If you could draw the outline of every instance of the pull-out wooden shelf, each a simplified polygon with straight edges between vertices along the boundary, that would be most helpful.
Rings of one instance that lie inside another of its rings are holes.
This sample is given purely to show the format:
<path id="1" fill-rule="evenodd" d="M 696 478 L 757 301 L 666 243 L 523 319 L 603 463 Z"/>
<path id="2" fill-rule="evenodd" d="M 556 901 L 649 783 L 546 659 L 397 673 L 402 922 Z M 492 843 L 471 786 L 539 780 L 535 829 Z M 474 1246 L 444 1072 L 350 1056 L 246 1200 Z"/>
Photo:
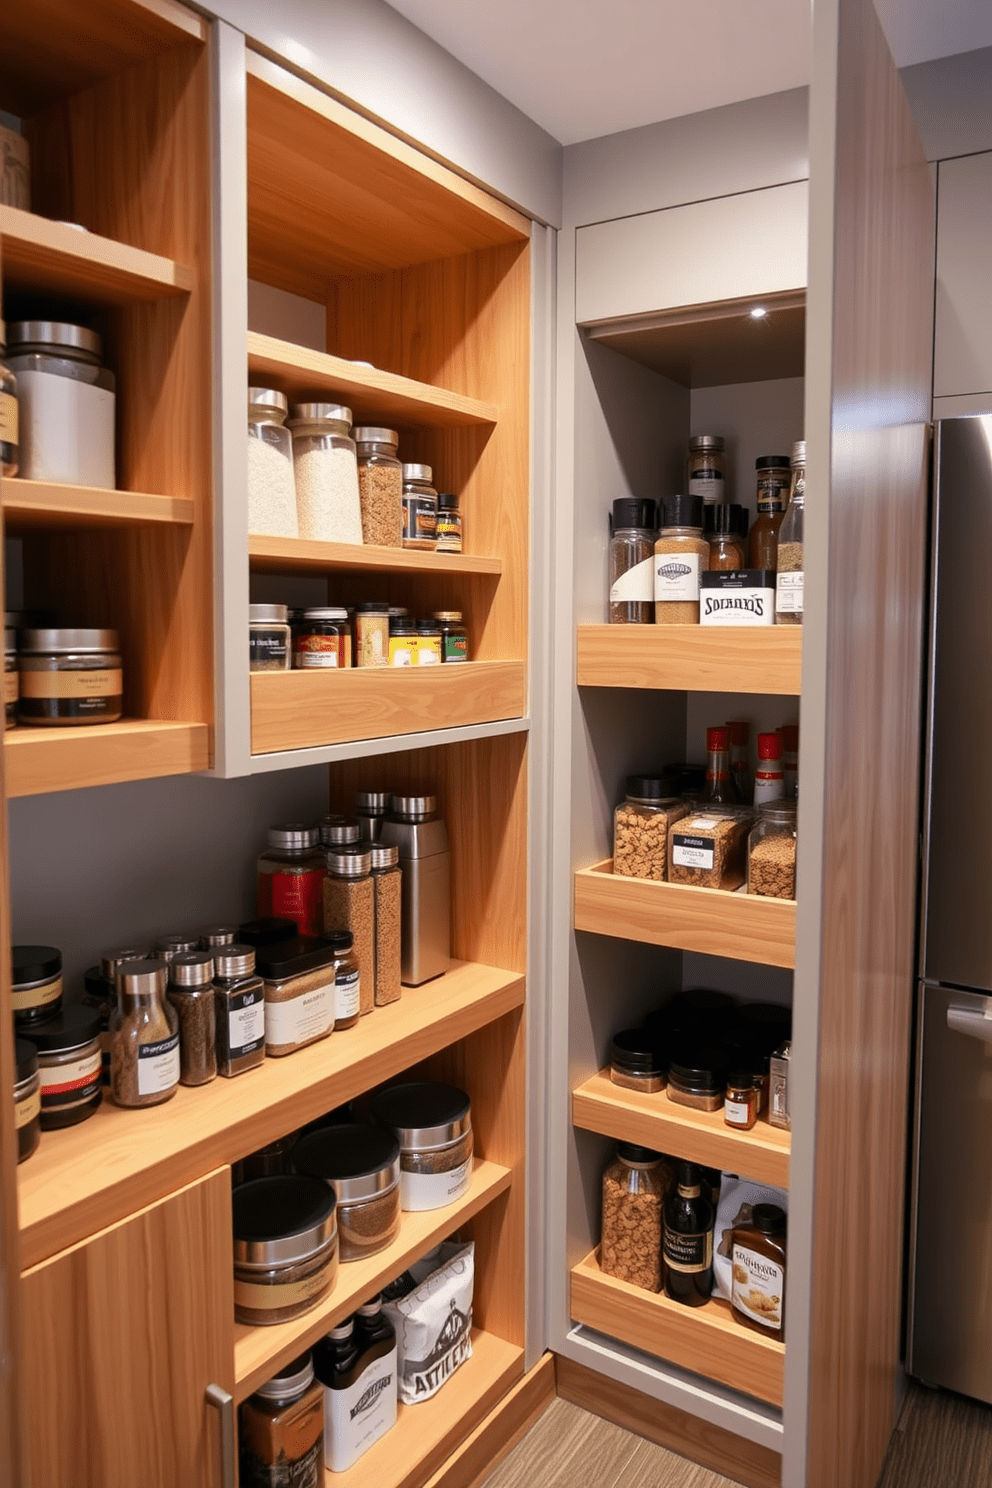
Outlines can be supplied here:
<path id="1" fill-rule="evenodd" d="M 638 688 L 798 696 L 801 689 L 802 626 L 732 627 L 629 625 L 580 625 L 577 629 L 577 682 L 579 686 Z"/>
<path id="2" fill-rule="evenodd" d="M 0 243 L 4 289 L 41 291 L 101 305 L 121 306 L 190 293 L 195 283 L 193 270 L 168 258 L 10 206 L 0 204 Z"/>
<path id="3" fill-rule="evenodd" d="M 605 1069 L 575 1088 L 572 1099 L 572 1118 L 574 1126 L 612 1138 L 645 1146 L 707 1166 L 734 1173 L 787 1189 L 791 1148 L 791 1132 L 773 1127 L 762 1117 L 749 1132 L 738 1132 L 726 1125 L 722 1110 L 713 1113 L 688 1108 L 670 1100 L 664 1091 L 648 1094 L 616 1086 Z"/>
<path id="4" fill-rule="evenodd" d="M 574 927 L 580 930 L 679 949 L 786 968 L 795 967 L 796 902 L 739 893 L 614 876 L 610 859 L 574 874 Z"/>
<path id="5" fill-rule="evenodd" d="M 248 535 L 249 555 L 252 570 L 263 573 L 305 573 L 353 571 L 403 574 L 458 575 L 478 575 L 497 579 L 503 571 L 502 559 L 495 557 L 437 553 L 410 549 L 310 541 L 261 535 Z"/>
<path id="6" fill-rule="evenodd" d="M 0 481 L 0 493 L 6 536 L 16 536 L 44 530 L 73 531 L 104 527 L 124 527 L 147 524 L 192 525 L 195 513 L 195 502 L 188 498 L 21 479 L 8 477 Z"/>
<path id="7" fill-rule="evenodd" d="M 316 747 L 350 740 L 379 738 L 523 717 L 525 702 L 525 669 L 523 661 L 487 661 L 442 665 L 429 668 L 354 668 L 322 674 L 307 671 L 257 672 L 251 676 L 251 731 L 252 754 Z"/>
<path id="8" fill-rule="evenodd" d="M 210 768 L 209 728 L 206 724 L 150 720 L 123 719 L 115 723 L 67 728 L 18 727 L 3 734 L 6 793 L 9 798 L 201 771 Z"/>
<path id="9" fill-rule="evenodd" d="M 596 1250 L 571 1270 L 571 1317 L 576 1321 L 653 1356 L 671 1361 L 688 1370 L 779 1407 L 783 1399 L 785 1345 L 735 1323 L 728 1302 L 717 1297 L 694 1309 L 602 1273 Z"/>

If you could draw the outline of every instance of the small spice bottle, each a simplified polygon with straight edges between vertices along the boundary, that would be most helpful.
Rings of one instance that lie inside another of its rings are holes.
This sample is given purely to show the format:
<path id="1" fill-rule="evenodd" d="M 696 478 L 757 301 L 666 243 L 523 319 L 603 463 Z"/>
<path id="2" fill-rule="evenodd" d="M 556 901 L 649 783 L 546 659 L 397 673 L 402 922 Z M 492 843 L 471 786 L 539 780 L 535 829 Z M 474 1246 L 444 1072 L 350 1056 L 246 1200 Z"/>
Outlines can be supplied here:
<path id="1" fill-rule="evenodd" d="M 338 1243 L 335 1195 L 325 1182 L 301 1175 L 283 1175 L 253 1180 L 234 1189 L 232 1197 L 234 1252 L 234 1295 L 236 1323 L 271 1325 L 301 1317 L 314 1308 L 332 1289 L 338 1269 Z"/>
<path id="2" fill-rule="evenodd" d="M 660 1047 L 656 1036 L 643 1028 L 618 1032 L 612 1039 L 610 1053 L 610 1075 L 612 1084 L 647 1094 L 661 1092 L 667 1084 L 667 1057 Z"/>
<path id="3" fill-rule="evenodd" d="M 391 805 L 392 791 L 373 792 L 369 791 L 357 791 L 355 798 L 355 814 L 359 824 L 361 840 L 372 842 L 379 841 L 382 824 Z"/>
<path id="4" fill-rule="evenodd" d="M 335 1031 L 347 1030 L 355 1026 L 361 1015 L 361 979 L 358 959 L 353 950 L 354 938 L 350 931 L 332 931 L 325 934 L 324 939 L 334 956 L 335 978 Z"/>
<path id="5" fill-rule="evenodd" d="M 173 958 L 169 966 L 168 999 L 179 1017 L 180 1049 L 180 1083 L 187 1086 L 198 1086 L 211 1082 L 217 1075 L 215 1003 L 213 983 L 214 959 L 212 951 L 185 951 Z"/>
<path id="6" fill-rule="evenodd" d="M 469 658 L 467 630 L 463 623 L 463 613 L 456 611 L 436 611 L 432 618 L 439 625 L 441 633 L 441 663 L 467 662 Z"/>
<path id="7" fill-rule="evenodd" d="M 163 935 L 158 937 L 152 942 L 151 953 L 151 958 L 161 960 L 169 964 L 179 955 L 198 950 L 198 935 L 178 932 Z"/>
<path id="8" fill-rule="evenodd" d="M 785 786 L 782 756 L 783 752 L 783 743 L 781 734 L 774 732 L 761 732 L 757 737 L 758 763 L 754 787 L 754 806 L 761 807 L 785 796 Z"/>
<path id="9" fill-rule="evenodd" d="M 743 1131 L 750 1130 L 756 1123 L 758 1112 L 758 1092 L 755 1087 L 753 1072 L 749 1070 L 738 1070 L 729 1073 L 724 1102 L 724 1118 L 726 1126 Z"/>
<path id="10" fill-rule="evenodd" d="M 735 1321 L 768 1337 L 780 1340 L 784 1339 L 784 1310 L 787 1261 L 787 1216 L 779 1205 L 760 1203 L 753 1206 L 750 1223 L 735 1225 L 732 1235 L 732 1276 L 731 1309 Z"/>
<path id="11" fill-rule="evenodd" d="M 362 1015 L 371 1012 L 375 1004 L 375 934 L 374 930 L 375 892 L 371 874 L 371 854 L 359 844 L 359 850 L 333 849 L 326 854 L 327 872 L 323 892 L 323 928 L 327 931 L 349 931 L 354 939 L 354 951 L 360 970 L 360 1008 Z"/>
<path id="12" fill-rule="evenodd" d="M 437 535 L 436 550 L 440 553 L 461 553 L 463 548 L 462 518 L 459 508 L 459 498 L 455 493 L 438 493 Z"/>
<path id="13" fill-rule="evenodd" d="M 321 940 L 313 940 L 307 937 L 295 938 L 259 948 L 256 955 L 256 970 L 265 983 L 265 1030 L 266 1054 L 271 1057 L 282 1057 L 329 1036 L 335 1025 L 335 971 L 333 950 Z"/>
<path id="14" fill-rule="evenodd" d="M 321 846 L 325 848 L 344 846 L 356 843 L 360 840 L 360 825 L 358 819 L 330 813 L 322 819 L 319 826 Z"/>
<path id="15" fill-rule="evenodd" d="M 612 624 L 641 624 L 654 623 L 654 555 L 657 532 L 657 508 L 654 499 L 622 498 L 614 501 L 610 521 L 608 622 Z"/>
<path id="16" fill-rule="evenodd" d="M 804 517 L 806 441 L 798 441 L 793 445 L 791 459 L 791 492 L 788 507 L 779 532 L 777 573 L 776 624 L 802 624 L 804 601 Z"/>
<path id="17" fill-rule="evenodd" d="M 92 1116 L 102 1102 L 100 1031 L 100 1017 L 87 1007 L 69 1004 L 53 1018 L 31 1029 L 31 1042 L 36 1046 L 40 1076 L 41 1114 L 41 1130 L 53 1130 L 76 1125 Z"/>
<path id="18" fill-rule="evenodd" d="M 291 1151 L 294 1171 L 324 1180 L 336 1195 L 340 1256 L 342 1262 L 356 1261 L 381 1251 L 397 1237 L 400 1225 L 400 1147 L 393 1133 L 384 1127 L 350 1123 L 326 1126 L 301 1136 Z"/>
<path id="19" fill-rule="evenodd" d="M 257 910 L 259 917 L 285 917 L 294 921 L 300 934 L 318 936 L 323 930 L 322 888 L 326 872 L 324 856 L 319 846 L 319 829 L 309 824 L 291 823 L 268 828 L 268 846 L 257 862 Z"/>
<path id="20" fill-rule="evenodd" d="M 265 1021 L 264 982 L 255 972 L 255 949 L 244 944 L 217 948 L 214 954 L 215 970 L 214 984 L 217 1064 L 218 1073 L 227 1077 L 234 1077 L 263 1064 L 265 1056 Z"/>
<path id="21" fill-rule="evenodd" d="M 343 669 L 351 666 L 351 629 L 346 609 L 339 607 L 318 607 L 306 609 L 303 616 L 293 629 L 293 666 L 297 669 Z"/>
<path id="22" fill-rule="evenodd" d="M 118 721 L 123 711 L 123 666 L 117 630 L 81 628 L 23 630 L 20 641 L 18 721 L 33 726 L 72 726 Z"/>
<path id="23" fill-rule="evenodd" d="M 60 1011 L 63 997 L 62 954 L 56 947 L 37 945 L 14 945 L 12 949 L 12 1004 L 15 1024 L 22 1029 L 47 1020 Z"/>
<path id="24" fill-rule="evenodd" d="M 17 650 L 17 630 L 8 626 L 4 631 L 4 683 L 5 729 L 16 728 L 19 693 L 19 674 Z"/>
<path id="25" fill-rule="evenodd" d="M 212 950 L 217 948 L 234 944 L 238 937 L 238 926 L 229 924 L 218 924 L 206 927 L 199 933 L 199 949 Z"/>
<path id="26" fill-rule="evenodd" d="M 254 603 L 249 605 L 249 666 L 251 672 L 287 670 L 292 666 L 291 635 L 287 607 L 281 604 Z"/>
<path id="27" fill-rule="evenodd" d="M 417 623 L 417 649 L 416 662 L 419 667 L 438 665 L 442 663 L 442 631 L 438 620 L 422 619 Z"/>
<path id="28" fill-rule="evenodd" d="M 143 959 L 147 953 L 147 948 L 132 946 L 115 949 L 104 953 L 98 966 L 88 969 L 84 974 L 84 986 L 80 1002 L 98 1013 L 100 1020 L 100 1036 L 102 1060 L 102 1082 L 105 1087 L 110 1086 L 110 1021 L 117 1004 L 116 974 L 118 967 L 125 962 Z"/>
<path id="29" fill-rule="evenodd" d="M 613 869 L 615 875 L 663 882 L 667 877 L 668 837 L 670 826 L 686 814 L 688 808 L 679 797 L 675 784 L 670 777 L 627 776 L 625 800 L 616 808 L 614 816 L 614 846 Z"/>
<path id="30" fill-rule="evenodd" d="M 654 589 L 656 623 L 672 625 L 699 624 L 699 572 L 708 571 L 710 547 L 703 535 L 703 502 L 699 496 L 679 494 L 664 498 L 662 528 L 655 546 Z"/>
<path id="31" fill-rule="evenodd" d="M 403 512 L 403 547 L 424 550 L 436 550 L 438 506 L 436 490 L 432 484 L 433 472 L 431 466 L 417 463 L 409 463 L 402 466 L 403 484 L 402 500 Z"/>
<path id="32" fill-rule="evenodd" d="M 14 1102 L 18 1150 L 17 1162 L 24 1162 L 39 1146 L 41 1130 L 40 1114 L 41 1110 L 40 1077 L 36 1044 L 18 1037 L 15 1042 L 15 1069 Z"/>
<path id="33" fill-rule="evenodd" d="M 359 667 L 386 667 L 389 663 L 389 605 L 384 601 L 367 601 L 355 605 L 355 665 Z"/>
<path id="34" fill-rule="evenodd" d="M 668 1098 L 675 1103 L 705 1111 L 718 1111 L 723 1106 L 727 1080 L 727 1059 L 722 1049 L 686 1043 L 674 1048 L 669 1067 Z"/>
<path id="35" fill-rule="evenodd" d="M 178 1014 L 167 998 L 167 966 L 163 960 L 149 960 L 122 963 L 116 974 L 118 1003 L 111 1020 L 111 1092 L 115 1102 L 123 1107 L 134 1108 L 160 1104 L 175 1096 L 181 1073 Z"/>
<path id="36" fill-rule="evenodd" d="M 662 1218 L 663 1206 L 671 1175 L 662 1155 L 654 1150 L 621 1141 L 617 1147 L 616 1156 L 604 1172 L 602 1187 L 602 1219 L 600 1265 L 604 1273 L 652 1292 L 658 1292 L 661 1286 Z"/>
<path id="37" fill-rule="evenodd" d="M 699 496 L 706 504 L 723 503 L 726 499 L 725 462 L 725 442 L 723 437 L 711 435 L 697 435 L 690 438 L 686 469 L 688 490 L 690 494 Z"/>
<path id="38" fill-rule="evenodd" d="M 735 505 L 720 503 L 706 506 L 704 514 L 704 531 L 710 548 L 709 571 L 738 571 L 746 567 L 746 547 L 739 535 L 738 509 Z"/>
<path id="39" fill-rule="evenodd" d="M 377 1007 L 393 1003 L 401 998 L 401 922 L 402 874 L 399 865 L 399 847 L 374 843 L 370 849 L 371 871 L 374 890 L 375 978 L 374 1000 Z"/>
<path id="40" fill-rule="evenodd" d="M 315 1379 L 312 1355 L 307 1352 L 289 1363 L 245 1401 L 239 1412 L 239 1476 L 241 1488 L 273 1488 L 280 1483 L 297 1488 L 321 1488 L 323 1472 L 324 1387 Z"/>
<path id="41" fill-rule="evenodd" d="M 389 637 L 388 664 L 392 667 L 408 667 L 417 665 L 417 622 L 405 612 L 395 614 L 391 608 L 389 620 Z"/>
<path id="42" fill-rule="evenodd" d="M 758 516 L 749 533 L 749 567 L 775 572 L 777 568 L 777 552 L 779 531 L 783 520 L 788 500 L 790 481 L 790 461 L 786 455 L 766 455 L 758 458 L 755 463 L 757 482 L 756 500 Z"/>
<path id="43" fill-rule="evenodd" d="M 400 1145 L 400 1184 L 401 1206 L 404 1211 L 422 1212 L 446 1206 L 464 1195 L 471 1183 L 474 1146 L 469 1095 L 456 1087 L 434 1082 L 415 1082 L 386 1088 L 370 1097 L 369 1112 L 372 1119 L 392 1130 Z"/>
<path id="44" fill-rule="evenodd" d="M 382 427 L 362 426 L 353 430 L 356 442 L 363 542 L 371 545 L 401 547 L 403 531 L 403 511 L 402 500 L 403 484 L 402 465 L 396 455 L 400 437 L 396 431 Z"/>

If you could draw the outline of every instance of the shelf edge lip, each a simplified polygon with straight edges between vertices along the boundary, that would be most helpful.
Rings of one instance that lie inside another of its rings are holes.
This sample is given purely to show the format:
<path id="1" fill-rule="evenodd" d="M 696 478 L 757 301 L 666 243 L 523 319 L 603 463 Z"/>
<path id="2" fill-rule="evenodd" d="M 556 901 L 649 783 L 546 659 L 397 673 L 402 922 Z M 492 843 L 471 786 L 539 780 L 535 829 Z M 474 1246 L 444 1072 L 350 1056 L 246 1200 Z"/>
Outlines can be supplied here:
<path id="1" fill-rule="evenodd" d="M 115 282 L 127 301 L 150 300 L 190 294 L 196 286 L 196 276 L 192 268 L 176 260 L 96 233 L 81 233 L 66 224 L 5 204 L 0 204 L 0 236 L 50 258 L 54 267 L 63 262 L 70 272 L 85 271 L 87 266 L 106 279 L 105 289 L 113 295 Z M 115 254 L 134 262 L 113 263 Z M 16 280 L 18 265 L 16 260 L 11 266 Z"/>
<path id="2" fill-rule="evenodd" d="M 251 756 L 251 773 L 256 774 L 384 754 L 528 732 L 531 726 L 530 715 L 515 718 L 421 732 L 350 741 L 296 750 L 285 750 Z"/>
<path id="3" fill-rule="evenodd" d="M 0 501 L 5 521 L 12 519 L 23 531 L 70 530 L 77 520 L 81 527 L 168 526 L 193 526 L 196 514 L 196 503 L 191 497 L 170 497 L 159 493 L 137 492 L 27 480 L 16 477 L 3 477 L 0 481 Z M 148 512 L 127 512 L 129 498 L 152 506 Z M 60 501 L 61 490 L 68 494 Z M 31 518 L 40 519 L 32 527 Z"/>
<path id="4" fill-rule="evenodd" d="M 404 573 L 475 575 L 500 577 L 503 571 L 502 558 L 463 554 L 416 554 L 410 549 L 391 549 L 362 544 L 354 544 L 350 553 L 342 552 L 343 544 L 326 544 L 335 551 L 324 558 L 282 551 L 265 550 L 269 542 L 291 544 L 301 540 L 273 538 L 266 535 L 249 533 L 248 544 L 249 561 L 267 561 L 284 565 L 287 570 L 295 565 L 309 570 L 354 568 L 359 571 L 376 571 Z M 408 561 L 392 562 L 389 556 L 395 553 L 408 554 Z M 370 561 L 362 555 L 373 554 Z"/>
<path id="5" fill-rule="evenodd" d="M 107 778 L 77 779 L 74 774 L 37 789 L 23 789 L 18 774 L 20 767 L 18 760 L 34 749 L 48 752 L 49 757 L 58 753 L 60 745 L 71 754 L 75 747 L 81 752 L 89 745 L 100 746 L 101 736 L 68 729 L 45 731 L 43 738 L 34 730 L 16 729 L 5 732 L 4 739 L 7 797 L 12 800 L 152 779 L 163 779 L 181 775 L 199 774 L 210 768 L 210 726 L 206 723 L 175 720 L 145 720 L 123 719 L 122 723 L 144 726 L 111 733 L 115 725 L 106 725 L 101 731 L 113 750 L 114 743 L 127 736 L 141 742 L 157 735 L 162 741 L 185 737 L 190 755 L 203 755 L 192 763 L 164 770 L 160 767 L 117 773 Z"/>

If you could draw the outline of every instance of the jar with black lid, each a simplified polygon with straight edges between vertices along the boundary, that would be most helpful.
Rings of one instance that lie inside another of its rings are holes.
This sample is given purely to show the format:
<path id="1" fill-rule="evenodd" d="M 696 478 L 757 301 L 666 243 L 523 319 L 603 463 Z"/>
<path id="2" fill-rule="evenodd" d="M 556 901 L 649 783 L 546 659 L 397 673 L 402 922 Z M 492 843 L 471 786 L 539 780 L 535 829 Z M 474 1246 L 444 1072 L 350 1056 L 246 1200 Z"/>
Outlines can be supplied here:
<path id="1" fill-rule="evenodd" d="M 463 613 L 456 611 L 438 611 L 433 613 L 433 620 L 439 625 L 441 633 L 441 663 L 464 662 L 469 661 L 467 630 L 463 622 Z"/>
<path id="2" fill-rule="evenodd" d="M 338 1243 L 335 1194 L 322 1180 L 300 1175 L 283 1175 L 253 1180 L 232 1190 L 235 1320 L 242 1324 L 271 1325 L 295 1319 L 311 1311 L 332 1290 L 338 1267 Z"/>
<path id="3" fill-rule="evenodd" d="M 617 807 L 614 814 L 614 838 L 613 869 L 614 875 L 664 882 L 667 877 L 668 843 L 670 826 L 688 813 L 688 808 L 679 795 L 677 778 L 668 775 L 654 776 L 631 775 L 626 778 L 625 799 Z"/>
<path id="4" fill-rule="evenodd" d="M 282 916 L 268 916 L 244 922 L 238 928 L 232 944 L 258 949 L 263 946 L 274 944 L 292 937 L 298 933 L 295 920 Z"/>
<path id="5" fill-rule="evenodd" d="M 335 1026 L 335 958 L 333 949 L 322 939 L 294 935 L 291 939 L 258 947 L 255 970 L 265 983 L 265 1032 L 266 1054 L 271 1057 L 283 1057 L 329 1036 Z"/>
<path id="6" fill-rule="evenodd" d="M 36 1044 L 18 1037 L 15 1041 L 15 1070 L 14 1103 L 18 1150 L 17 1162 L 24 1162 L 39 1146 L 41 1129 L 40 1113 L 41 1109 L 40 1076 Z"/>
<path id="7" fill-rule="evenodd" d="M 657 534 L 657 505 L 652 498 L 619 498 L 613 502 L 610 524 L 608 621 L 612 624 L 654 624 L 654 546 Z"/>
<path id="8" fill-rule="evenodd" d="M 26 1028 L 51 1018 L 61 1010 L 63 997 L 62 954 L 56 947 L 37 945 L 14 945 L 12 949 L 12 1004 L 15 1023 L 20 1028 Z"/>
<path id="9" fill-rule="evenodd" d="M 19 676 L 17 646 L 17 632 L 15 628 L 4 628 L 4 681 L 5 729 L 16 728 L 19 691 Z"/>
<path id="10" fill-rule="evenodd" d="M 727 1077 L 727 1057 L 724 1049 L 693 1044 L 680 1044 L 673 1049 L 669 1069 L 667 1095 L 673 1102 L 703 1111 L 716 1111 L 723 1108 Z"/>
<path id="11" fill-rule="evenodd" d="M 123 666 L 117 630 L 88 628 L 49 628 L 24 630 L 20 639 L 18 721 L 33 726 L 60 727 L 107 723 L 119 720 L 123 711 Z"/>
<path id="12" fill-rule="evenodd" d="M 373 1119 L 392 1130 L 400 1143 L 401 1205 L 404 1211 L 420 1212 L 443 1207 L 463 1196 L 471 1184 L 474 1146 L 469 1095 L 456 1087 L 436 1082 L 415 1082 L 381 1089 L 370 1098 L 369 1111 Z"/>
<path id="13" fill-rule="evenodd" d="M 351 666 L 351 630 L 347 609 L 340 607 L 318 607 L 307 609 L 293 631 L 293 666 L 297 669 L 343 669 Z"/>
<path id="14" fill-rule="evenodd" d="M 686 989 L 670 996 L 662 1006 L 645 1019 L 645 1026 L 654 1029 L 665 1030 L 671 1033 L 680 1032 L 711 1034 L 715 1029 L 721 1034 L 733 1024 L 737 1015 L 737 1006 L 732 995 L 716 989 L 702 987 Z"/>
<path id="15" fill-rule="evenodd" d="M 99 964 L 86 970 L 83 977 L 83 990 L 80 1003 L 97 1011 L 100 1018 L 100 1036 L 102 1060 L 102 1082 L 105 1087 L 110 1086 L 110 1020 L 117 1003 L 116 974 L 117 968 L 125 962 L 142 959 L 146 954 L 146 948 L 130 946 L 115 949 L 104 953 Z"/>
<path id="16" fill-rule="evenodd" d="M 179 1018 L 180 1047 L 180 1083 L 187 1086 L 198 1086 L 211 1082 L 217 1074 L 215 1003 L 213 982 L 214 972 L 213 951 L 194 950 L 181 952 L 173 958 L 169 967 L 168 998 Z"/>
<path id="17" fill-rule="evenodd" d="M 40 1079 L 41 1109 L 41 1130 L 53 1130 L 76 1125 L 94 1114 L 102 1100 L 101 1074 L 100 1018 L 92 1009 L 76 1004 L 67 1004 L 57 1016 L 32 1028 L 31 1039 L 37 1050 Z"/>
<path id="18" fill-rule="evenodd" d="M 353 950 L 354 937 L 350 931 L 328 931 L 322 938 L 334 954 L 335 976 L 335 1031 L 349 1030 L 357 1024 L 361 1015 L 361 979 L 359 961 Z"/>
<path id="19" fill-rule="evenodd" d="M 214 951 L 215 971 L 214 983 L 217 1061 L 218 1073 L 227 1077 L 234 1077 L 263 1064 L 265 1056 L 265 1018 L 264 983 L 255 971 L 255 951 L 251 946 L 236 944 L 218 948 Z"/>
<path id="20" fill-rule="evenodd" d="M 417 621 L 407 613 L 395 614 L 390 610 L 389 621 L 388 663 L 392 667 L 408 667 L 417 665 Z"/>
<path id="21" fill-rule="evenodd" d="M 441 553 L 461 553 L 463 549 L 462 517 L 459 508 L 459 498 L 457 494 L 445 492 L 437 495 L 437 533 L 436 552 Z"/>
<path id="22" fill-rule="evenodd" d="M 336 1195 L 340 1256 L 342 1263 L 358 1260 L 382 1250 L 395 1239 L 400 1227 L 400 1146 L 393 1133 L 384 1127 L 353 1123 L 326 1126 L 301 1137 L 292 1149 L 294 1171 L 324 1180 Z"/>
<path id="23" fill-rule="evenodd" d="M 610 1053 L 611 1082 L 621 1087 L 645 1093 L 655 1093 L 664 1089 L 667 1083 L 667 1058 L 657 1038 L 642 1028 L 620 1031 L 612 1038 Z"/>

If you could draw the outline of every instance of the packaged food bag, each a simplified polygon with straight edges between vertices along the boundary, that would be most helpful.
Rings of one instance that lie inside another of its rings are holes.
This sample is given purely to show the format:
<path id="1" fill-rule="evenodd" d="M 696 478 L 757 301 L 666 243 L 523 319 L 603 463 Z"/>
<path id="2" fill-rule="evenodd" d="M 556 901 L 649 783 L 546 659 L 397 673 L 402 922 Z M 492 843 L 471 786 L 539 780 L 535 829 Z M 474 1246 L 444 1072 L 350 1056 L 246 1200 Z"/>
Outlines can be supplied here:
<path id="1" fill-rule="evenodd" d="M 731 1247 L 733 1228 L 750 1222 L 754 1204 L 774 1204 L 788 1214 L 788 1192 L 769 1185 L 756 1183 L 733 1174 L 723 1173 L 713 1243 L 713 1269 L 714 1273 L 713 1294 L 731 1301 L 733 1270 Z"/>
<path id="2" fill-rule="evenodd" d="M 474 1242 L 463 1245 L 453 1242 L 443 1245 L 408 1270 L 401 1282 L 411 1281 L 413 1289 L 396 1298 L 396 1285 L 387 1289 L 383 1310 L 395 1328 L 397 1340 L 399 1399 L 407 1405 L 430 1399 L 472 1353 L 471 1336 L 474 1277 Z M 425 1265 L 432 1267 L 427 1275 L 422 1275 Z"/>

